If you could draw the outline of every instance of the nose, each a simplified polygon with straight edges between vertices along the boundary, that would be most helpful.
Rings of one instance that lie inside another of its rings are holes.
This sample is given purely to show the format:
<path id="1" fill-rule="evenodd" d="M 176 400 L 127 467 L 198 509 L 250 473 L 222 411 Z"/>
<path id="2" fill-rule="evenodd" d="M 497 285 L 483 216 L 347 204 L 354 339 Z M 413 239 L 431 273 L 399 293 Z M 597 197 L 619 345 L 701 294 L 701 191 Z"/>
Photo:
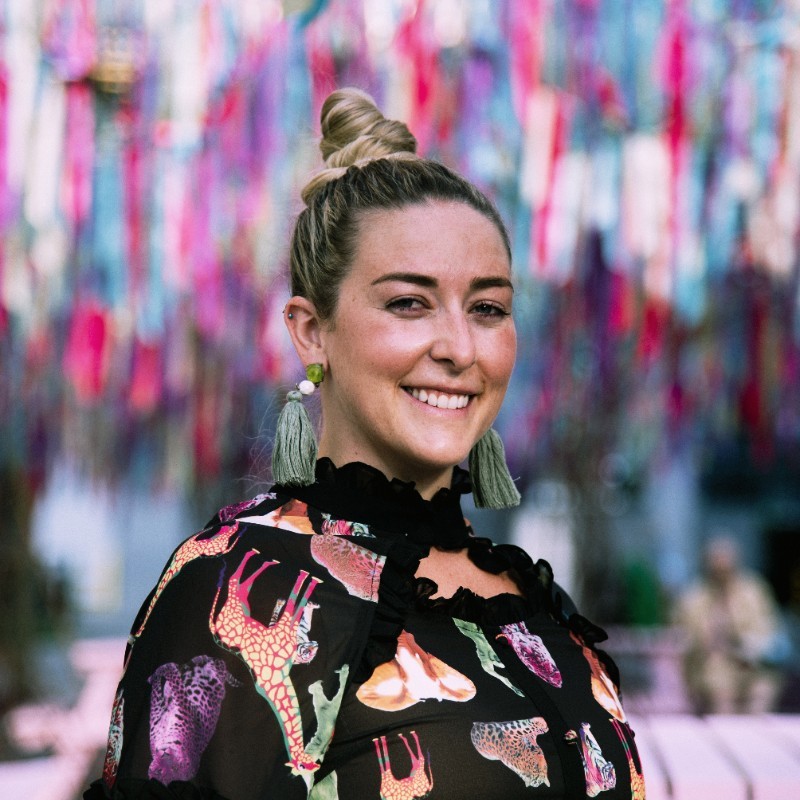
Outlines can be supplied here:
<path id="1" fill-rule="evenodd" d="M 476 345 L 469 321 L 463 311 L 459 310 L 455 313 L 441 314 L 430 351 L 431 358 L 439 362 L 446 362 L 454 372 L 462 372 L 474 364 L 476 360 Z"/>

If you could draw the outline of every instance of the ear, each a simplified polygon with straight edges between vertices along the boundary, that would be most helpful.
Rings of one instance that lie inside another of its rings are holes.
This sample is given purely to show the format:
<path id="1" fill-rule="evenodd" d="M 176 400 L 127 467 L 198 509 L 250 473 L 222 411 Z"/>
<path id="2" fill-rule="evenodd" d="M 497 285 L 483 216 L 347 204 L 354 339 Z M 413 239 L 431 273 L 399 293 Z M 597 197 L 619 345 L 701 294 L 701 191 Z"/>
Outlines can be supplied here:
<path id="1" fill-rule="evenodd" d="M 320 363 L 327 370 L 327 363 L 322 346 L 322 339 L 321 335 L 322 325 L 313 303 L 306 298 L 299 296 L 293 296 L 287 303 L 284 310 L 284 321 L 298 355 L 304 366 L 314 363 Z"/>

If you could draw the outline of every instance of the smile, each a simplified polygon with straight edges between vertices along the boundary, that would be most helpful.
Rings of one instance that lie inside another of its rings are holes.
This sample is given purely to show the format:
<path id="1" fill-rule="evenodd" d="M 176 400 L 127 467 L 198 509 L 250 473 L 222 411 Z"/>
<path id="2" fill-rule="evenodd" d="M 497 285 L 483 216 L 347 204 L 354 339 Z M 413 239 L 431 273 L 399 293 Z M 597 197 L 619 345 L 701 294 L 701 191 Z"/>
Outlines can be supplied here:
<path id="1" fill-rule="evenodd" d="M 463 394 L 448 394 L 440 391 L 411 388 L 406 388 L 405 391 L 421 402 L 440 409 L 445 409 L 454 410 L 464 408 L 469 404 L 471 395 Z"/>

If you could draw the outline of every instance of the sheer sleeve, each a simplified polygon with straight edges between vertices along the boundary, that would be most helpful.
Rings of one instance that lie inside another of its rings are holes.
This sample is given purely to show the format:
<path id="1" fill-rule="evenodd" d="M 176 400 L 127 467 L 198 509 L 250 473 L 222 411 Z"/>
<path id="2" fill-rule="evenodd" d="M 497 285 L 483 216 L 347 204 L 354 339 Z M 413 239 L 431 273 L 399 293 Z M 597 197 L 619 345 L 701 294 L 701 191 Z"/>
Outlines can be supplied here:
<path id="1" fill-rule="evenodd" d="M 176 550 L 134 624 L 124 670 L 113 709 L 103 776 L 84 796 L 86 800 L 164 798 L 187 800 L 245 800 L 273 796 L 289 799 L 307 797 L 332 736 L 334 723 L 353 666 L 362 656 L 375 604 L 354 596 L 311 555 L 312 531 L 286 530 L 234 520 L 217 522 L 185 542 Z M 382 558 L 370 553 L 377 584 Z"/>

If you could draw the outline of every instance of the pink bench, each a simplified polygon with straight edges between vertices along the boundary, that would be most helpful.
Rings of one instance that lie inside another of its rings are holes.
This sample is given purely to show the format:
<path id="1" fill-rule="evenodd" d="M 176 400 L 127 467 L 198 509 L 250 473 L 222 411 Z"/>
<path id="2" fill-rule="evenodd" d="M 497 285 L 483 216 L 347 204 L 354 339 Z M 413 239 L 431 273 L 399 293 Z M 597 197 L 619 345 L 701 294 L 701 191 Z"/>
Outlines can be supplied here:
<path id="1" fill-rule="evenodd" d="M 110 711 L 120 674 L 125 644 L 124 639 L 77 641 L 70 649 L 70 660 L 74 670 L 83 678 L 83 688 L 76 704 L 71 708 L 64 708 L 51 703 L 20 706 L 7 716 L 5 722 L 9 736 L 20 749 L 33 753 L 49 751 L 54 755 L 0 763 L 0 800 L 73 800 L 84 787 L 90 771 L 105 747 Z"/>
<path id="2" fill-rule="evenodd" d="M 648 800 L 792 800 L 800 797 L 800 715 L 707 716 L 703 718 L 682 714 L 638 717 L 632 721 L 645 774 Z"/>

